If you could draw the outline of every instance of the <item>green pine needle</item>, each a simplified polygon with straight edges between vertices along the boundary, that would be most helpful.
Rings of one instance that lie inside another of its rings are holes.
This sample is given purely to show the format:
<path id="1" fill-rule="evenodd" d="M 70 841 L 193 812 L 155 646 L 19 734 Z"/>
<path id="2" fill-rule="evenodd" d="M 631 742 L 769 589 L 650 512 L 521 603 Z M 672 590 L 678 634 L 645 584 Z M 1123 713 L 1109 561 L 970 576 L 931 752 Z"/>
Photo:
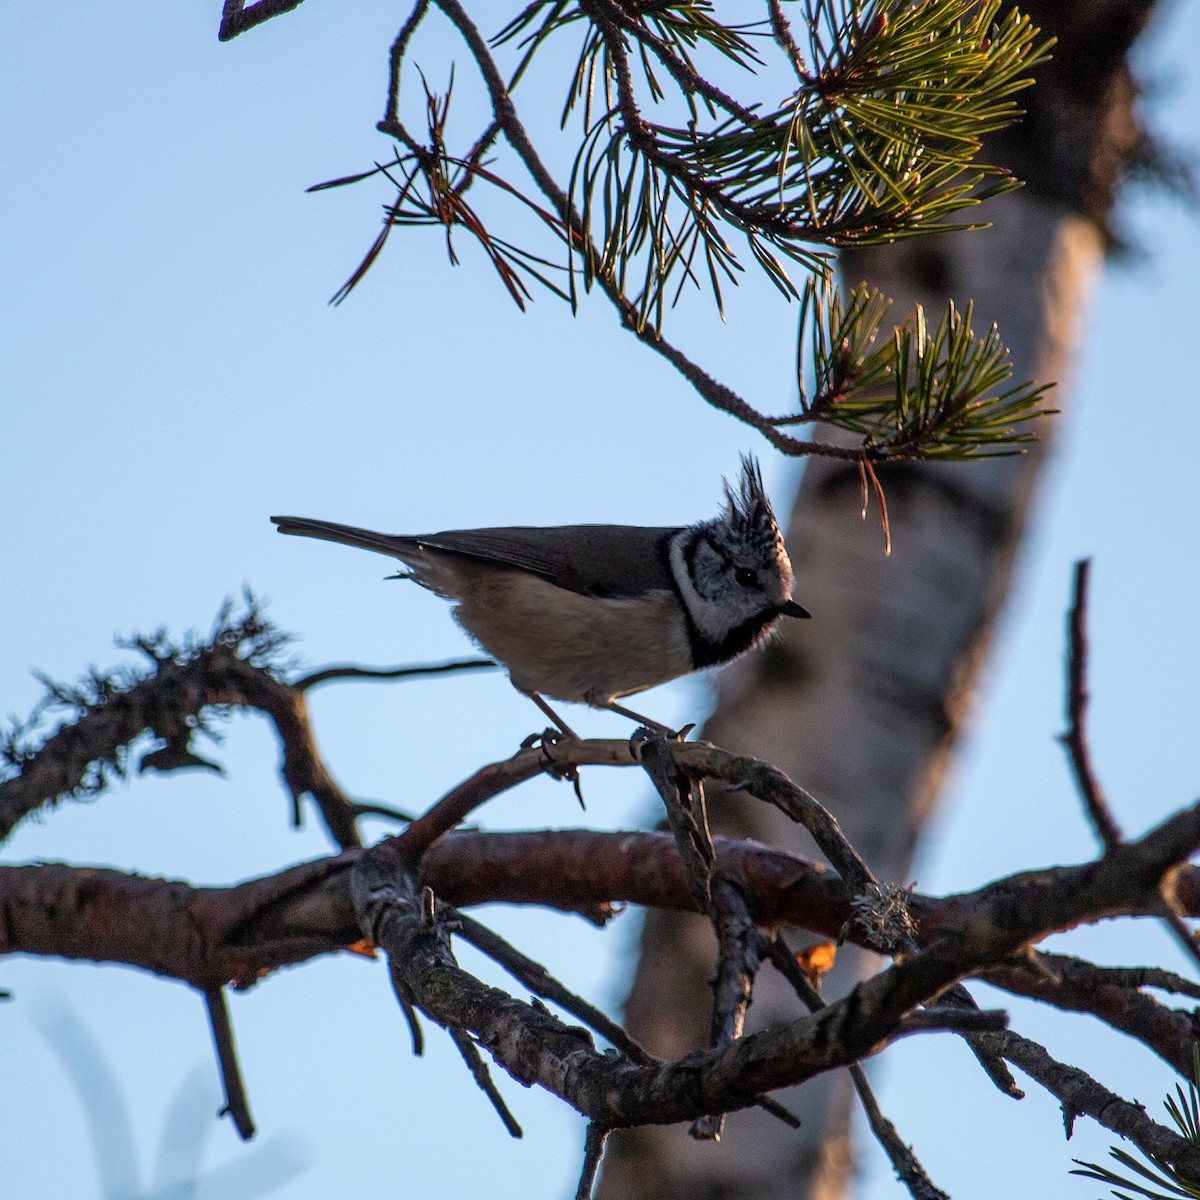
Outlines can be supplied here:
<path id="1" fill-rule="evenodd" d="M 918 457 L 957 459 L 1015 454 L 1034 437 L 1027 424 L 1048 412 L 1038 404 L 1047 388 L 1027 383 L 1008 387 L 1013 369 L 994 326 L 981 338 L 971 329 L 972 305 L 962 312 L 951 301 L 931 334 L 921 307 L 886 336 L 881 332 L 891 304 L 878 291 L 861 284 L 844 300 L 829 280 L 811 281 L 805 288 L 801 306 L 801 332 L 798 355 L 799 413 L 773 420 L 778 427 L 819 421 L 858 435 L 876 460 Z M 805 388 L 807 357 L 812 359 L 813 386 Z"/>
<path id="2" fill-rule="evenodd" d="M 516 89 L 540 55 L 565 81 L 562 127 L 581 124 L 566 192 L 571 208 L 484 156 L 528 136 L 495 118 L 473 144 L 452 151 L 448 132 L 452 84 L 442 96 L 425 87 L 425 135 L 418 141 L 394 115 L 385 122 L 398 144 L 394 161 L 320 186 L 334 187 L 381 175 L 394 188 L 381 231 L 335 300 L 340 301 L 377 261 L 393 227 L 441 227 L 452 262 L 463 244 L 481 251 L 514 302 L 524 309 L 537 286 L 574 304 L 597 283 L 618 299 L 627 323 L 659 335 L 672 308 L 691 290 L 710 297 L 722 313 L 731 289 L 753 264 L 789 299 L 797 299 L 818 372 L 811 396 L 777 426 L 823 421 L 861 437 L 866 462 L 918 457 L 964 458 L 1021 453 L 1045 388 L 1011 383 L 1012 366 L 994 328 L 977 337 L 970 310 L 949 305 L 931 331 L 920 310 L 895 330 L 883 328 L 888 306 L 880 295 L 857 288 L 844 302 L 828 282 L 837 248 L 887 243 L 936 231 L 974 228 L 973 211 L 986 199 L 1020 186 L 1007 172 L 981 159 L 983 137 L 1017 118 L 1016 98 L 1049 50 L 1028 18 L 997 0 L 789 0 L 756 25 L 730 23 L 744 8 L 711 0 L 655 0 L 652 5 L 596 0 L 532 0 L 491 42 L 513 55 L 508 89 Z M 789 95 L 767 94 L 754 71 L 771 56 L 782 58 L 796 84 Z M 508 211 L 522 234 L 491 228 Z M 397 90 L 388 112 L 400 113 Z"/>

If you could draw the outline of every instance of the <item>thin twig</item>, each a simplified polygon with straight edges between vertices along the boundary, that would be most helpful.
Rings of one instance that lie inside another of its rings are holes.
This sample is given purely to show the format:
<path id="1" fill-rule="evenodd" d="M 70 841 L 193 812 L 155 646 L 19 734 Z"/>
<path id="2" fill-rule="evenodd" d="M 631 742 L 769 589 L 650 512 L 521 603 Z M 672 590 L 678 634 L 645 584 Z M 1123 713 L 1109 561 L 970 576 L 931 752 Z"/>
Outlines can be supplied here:
<path id="1" fill-rule="evenodd" d="M 608 1128 L 592 1121 L 588 1126 L 585 1138 L 584 1160 L 576 1193 L 576 1200 L 591 1200 L 593 1189 L 609 1132 Z"/>
<path id="2" fill-rule="evenodd" d="M 707 824 L 707 818 L 699 783 L 690 779 L 679 770 L 668 743 L 662 739 L 652 739 L 641 746 L 642 765 L 661 798 L 683 862 L 687 871 L 688 883 L 699 911 L 708 913 L 711 903 L 711 879 L 715 856 Z"/>
<path id="3" fill-rule="evenodd" d="M 455 1045 L 468 1067 L 476 1083 L 489 1099 L 509 1134 L 516 1139 L 523 1138 L 523 1132 L 491 1078 L 490 1072 L 469 1035 L 458 1028 L 450 1027 L 448 1031 Z"/>
<path id="4" fill-rule="evenodd" d="M 1149 1118 L 1143 1106 L 1123 1099 L 1078 1068 L 1057 1061 L 1039 1044 L 1010 1030 L 1003 1033 L 980 1035 L 992 1042 L 995 1049 L 1054 1096 L 1062 1106 L 1069 1127 L 1077 1115 L 1088 1115 L 1106 1128 L 1131 1141 L 1150 1157 L 1169 1162 L 1193 1177 L 1200 1178 L 1200 1158 L 1194 1143 Z"/>
<path id="5" fill-rule="evenodd" d="M 1086 969 L 1089 987 L 1116 986 L 1128 989 L 1152 988 L 1200 1000 L 1200 983 L 1160 967 L 1119 967 L 1095 965 L 1073 957 L 1040 951 L 1035 953 L 1039 964 L 1060 980 L 1067 969 Z"/>
<path id="6" fill-rule="evenodd" d="M 295 681 L 292 686 L 302 691 L 335 680 L 391 680 L 485 669 L 498 669 L 498 665 L 492 659 L 476 659 L 456 660 L 433 664 L 417 664 L 391 668 L 370 668 L 348 665 L 323 668 Z"/>
<path id="7" fill-rule="evenodd" d="M 1182 912 L 1177 909 L 1171 897 L 1169 888 L 1163 888 L 1163 906 L 1162 919 L 1180 947 L 1193 963 L 1200 967 L 1200 947 L 1197 943 L 1196 935 L 1185 923 Z"/>
<path id="8" fill-rule="evenodd" d="M 1114 819 L 1092 765 L 1086 732 L 1086 719 L 1088 699 L 1087 674 L 1088 643 L 1086 626 L 1090 559 L 1076 561 L 1074 569 L 1073 597 L 1068 620 L 1067 704 L 1068 730 L 1060 737 L 1071 764 L 1076 783 L 1090 818 L 1104 845 L 1110 847 L 1122 841 L 1122 834 Z"/>
<path id="9" fill-rule="evenodd" d="M 713 877 L 711 891 L 711 914 L 718 941 L 717 968 L 712 982 L 713 1006 L 709 1046 L 714 1049 L 727 1046 L 742 1036 L 746 1013 L 751 1002 L 754 979 L 761 961 L 759 935 L 744 894 L 728 880 Z M 695 1120 L 688 1131 L 697 1140 L 719 1140 L 724 1129 L 725 1114 L 708 1114 Z"/>
<path id="10" fill-rule="evenodd" d="M 413 1057 L 423 1057 L 425 1046 L 424 1032 L 420 1022 L 420 1015 L 411 998 L 401 973 L 394 969 L 389 961 L 389 975 L 395 995 L 405 1019 L 410 1035 Z"/>
<path id="11" fill-rule="evenodd" d="M 779 1102 L 768 1096 L 759 1096 L 754 1105 L 779 1120 L 793 1130 L 799 1130 L 802 1126 L 802 1120 Z"/>
<path id="12" fill-rule="evenodd" d="M 559 774 L 582 765 L 633 765 L 634 761 L 627 742 L 569 739 L 521 749 L 509 759 L 482 768 L 439 800 L 400 835 L 405 852 L 414 863 L 442 836 L 460 824 L 473 811 L 497 795 L 542 773 Z"/>
<path id="13" fill-rule="evenodd" d="M 493 931 L 462 912 L 446 906 L 447 915 L 460 936 L 501 966 L 534 994 L 555 1004 L 595 1031 L 634 1062 L 645 1064 L 654 1061 L 653 1057 L 618 1024 L 586 1000 L 572 992 L 550 974 L 545 967 L 522 953 Z"/>
<path id="14" fill-rule="evenodd" d="M 812 79 L 805 63 L 803 55 L 791 32 L 790 24 L 784 14 L 780 0 L 767 0 L 773 36 L 776 42 L 780 46 L 802 85 L 811 85 Z"/>
<path id="15" fill-rule="evenodd" d="M 1195 1009 L 1172 1009 L 1141 990 L 1148 986 L 1200 1000 L 1200 986 L 1172 972 L 1146 967 L 1103 967 L 1072 956 L 1028 952 L 983 970 L 977 976 L 990 984 L 1063 1010 L 1089 1014 L 1120 1032 L 1139 1041 L 1184 1077 L 1190 1077 L 1193 1067 L 1192 1055 L 1198 1031 Z"/>
<path id="16" fill-rule="evenodd" d="M 1008 1015 L 1004 1010 L 956 1007 L 944 1005 L 931 1005 L 913 1011 L 902 1020 L 902 1028 L 905 1032 L 934 1031 L 968 1034 L 999 1031 L 1008 1027 Z"/>
<path id="17" fill-rule="evenodd" d="M 949 1195 L 932 1183 L 911 1147 L 904 1142 L 892 1122 L 883 1114 L 863 1069 L 856 1064 L 850 1071 L 856 1091 L 872 1132 L 892 1163 L 897 1174 L 915 1200 L 950 1200 Z"/>
<path id="18" fill-rule="evenodd" d="M 614 0 L 581 0 L 580 9 L 594 21 L 604 20 L 621 29 L 652 52 L 676 82 L 682 92 L 688 95 L 698 95 L 748 125 L 754 126 L 760 123 L 760 118 L 755 113 L 699 74 L 668 45 Z"/>
<path id="19" fill-rule="evenodd" d="M 845 836 L 836 820 L 820 802 L 776 768 L 760 760 L 732 754 L 704 743 L 690 742 L 671 747 L 677 764 L 690 774 L 722 781 L 730 785 L 730 790 L 740 791 L 771 804 L 808 830 L 820 848 L 856 895 L 869 896 L 879 891 L 879 886 L 868 866 Z"/>
<path id="20" fill-rule="evenodd" d="M 401 69 L 409 41 L 428 11 L 429 0 L 417 0 L 415 6 L 398 33 L 389 50 L 389 86 L 384 118 L 385 122 L 399 122 L 399 101 Z"/>
<path id="21" fill-rule="evenodd" d="M 219 41 L 228 41 L 255 26 L 298 7 L 303 0 L 260 0 L 247 8 L 244 0 L 224 0 L 222 15 L 218 35 Z"/>
<path id="22" fill-rule="evenodd" d="M 250 1112 L 236 1051 L 232 1029 L 223 986 L 217 985 L 205 989 L 204 996 L 217 1055 L 225 1098 L 222 1115 L 229 1115 L 241 1139 L 246 1142 L 254 1136 L 255 1128 Z"/>
<path id="23" fill-rule="evenodd" d="M 774 427 L 769 420 L 730 388 L 716 380 L 647 323 L 610 274 L 600 274 L 596 281 L 620 314 L 622 323 L 635 337 L 672 364 L 707 403 L 756 429 L 777 449 L 792 457 L 816 456 L 858 462 L 863 456 L 863 450 L 794 438 Z M 592 262 L 602 261 L 600 250 L 587 236 L 578 211 L 537 154 L 517 114 L 516 108 L 487 43 L 458 0 L 435 0 L 461 34 L 477 64 L 491 100 L 494 115 L 508 141 L 543 194 L 550 201 L 568 232 L 570 243 Z"/>
<path id="24" fill-rule="evenodd" d="M 903 1142 L 891 1121 L 882 1113 L 864 1070 L 857 1062 L 848 1068 L 872 1132 L 892 1163 L 899 1177 L 915 1200 L 949 1200 L 948 1196 L 932 1183 L 910 1147 Z M 797 961 L 781 934 L 777 934 L 772 938 L 762 937 L 760 944 L 764 954 L 793 988 L 810 1013 L 826 1008 L 826 1002 Z"/>
<path id="25" fill-rule="evenodd" d="M 1086 624 L 1090 560 L 1084 559 L 1075 563 L 1072 603 L 1068 621 L 1068 665 L 1067 698 L 1068 729 L 1061 739 L 1066 749 L 1077 785 L 1091 821 L 1105 846 L 1110 848 L 1122 842 L 1122 834 L 1113 816 L 1093 767 L 1086 732 L 1086 719 L 1088 699 L 1087 674 L 1088 646 Z M 1183 921 L 1181 912 L 1168 887 L 1162 889 L 1162 919 L 1177 942 L 1193 963 L 1200 967 L 1200 949 L 1192 932 Z"/>
<path id="26" fill-rule="evenodd" d="M 410 824 L 414 818 L 412 814 L 391 806 L 373 802 L 355 802 L 350 805 L 352 814 L 356 819 L 365 816 L 375 816 Z"/>
<path id="27" fill-rule="evenodd" d="M 712 176 L 698 172 L 663 149 L 638 107 L 624 36 L 616 24 L 594 10 L 590 17 L 604 40 L 617 84 L 618 105 L 626 138 L 638 153 L 662 173 L 678 181 L 687 192 L 710 205 L 742 228 L 759 229 L 783 239 L 832 244 L 831 225 L 789 220 L 782 207 L 740 202 Z M 755 127 L 762 122 L 752 118 Z"/>
<path id="28" fill-rule="evenodd" d="M 940 1023 L 936 1018 L 927 1025 L 920 1024 L 920 1018 L 914 1013 L 905 1019 L 912 1021 L 914 1030 L 922 1028 L 938 1028 L 961 1034 L 991 1083 L 1004 1095 L 1017 1100 L 1023 1099 L 1024 1095 L 1004 1060 L 977 1033 L 1007 1027 L 1007 1016 L 1003 1013 L 985 1013 L 963 983 L 959 982 L 946 989 L 938 998 L 937 1007 L 944 1013 L 949 1009 L 958 1015 Z M 915 951 L 919 948 L 914 943 L 911 949 Z"/>

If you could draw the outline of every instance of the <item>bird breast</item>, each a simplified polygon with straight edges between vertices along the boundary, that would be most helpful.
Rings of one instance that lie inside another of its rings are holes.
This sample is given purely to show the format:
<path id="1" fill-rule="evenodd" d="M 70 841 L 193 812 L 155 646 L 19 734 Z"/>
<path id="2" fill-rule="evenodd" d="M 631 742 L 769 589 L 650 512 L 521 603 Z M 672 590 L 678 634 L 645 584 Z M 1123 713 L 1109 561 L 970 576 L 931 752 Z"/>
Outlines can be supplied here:
<path id="1" fill-rule="evenodd" d="M 525 571 L 473 563 L 471 586 L 454 588 L 459 602 L 454 616 L 485 651 L 506 667 L 516 688 L 572 703 L 617 699 L 691 672 L 693 663 L 686 625 L 674 593 L 664 589 L 633 599 L 598 598 L 565 590 Z"/>

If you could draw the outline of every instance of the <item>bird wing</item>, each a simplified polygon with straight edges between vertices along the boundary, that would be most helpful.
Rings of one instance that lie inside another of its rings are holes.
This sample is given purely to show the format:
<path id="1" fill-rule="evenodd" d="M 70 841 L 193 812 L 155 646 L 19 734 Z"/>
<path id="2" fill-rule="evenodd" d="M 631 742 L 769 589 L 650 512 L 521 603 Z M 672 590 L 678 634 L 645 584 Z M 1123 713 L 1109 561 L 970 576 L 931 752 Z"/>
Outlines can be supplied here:
<path id="1" fill-rule="evenodd" d="M 576 593 L 607 598 L 631 598 L 653 591 L 669 590 L 673 585 L 668 563 L 667 541 L 680 530 L 676 527 L 584 525 L 553 527 L 505 527 L 449 531 L 413 538 L 421 545 L 526 570 L 559 587 Z"/>

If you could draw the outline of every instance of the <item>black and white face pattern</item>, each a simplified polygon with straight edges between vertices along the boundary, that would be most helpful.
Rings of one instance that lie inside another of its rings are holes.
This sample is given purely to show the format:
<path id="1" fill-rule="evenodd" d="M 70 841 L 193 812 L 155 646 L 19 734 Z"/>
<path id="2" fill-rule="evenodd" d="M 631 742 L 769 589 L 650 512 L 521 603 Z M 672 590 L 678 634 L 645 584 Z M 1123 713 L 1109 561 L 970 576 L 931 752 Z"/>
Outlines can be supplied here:
<path id="1" fill-rule="evenodd" d="M 790 562 L 756 464 L 746 459 L 736 490 L 726 486 L 727 506 L 722 517 L 678 532 L 670 548 L 670 567 L 684 607 L 695 667 L 709 666 L 734 658 L 767 636 L 791 599 L 793 577 Z"/>

